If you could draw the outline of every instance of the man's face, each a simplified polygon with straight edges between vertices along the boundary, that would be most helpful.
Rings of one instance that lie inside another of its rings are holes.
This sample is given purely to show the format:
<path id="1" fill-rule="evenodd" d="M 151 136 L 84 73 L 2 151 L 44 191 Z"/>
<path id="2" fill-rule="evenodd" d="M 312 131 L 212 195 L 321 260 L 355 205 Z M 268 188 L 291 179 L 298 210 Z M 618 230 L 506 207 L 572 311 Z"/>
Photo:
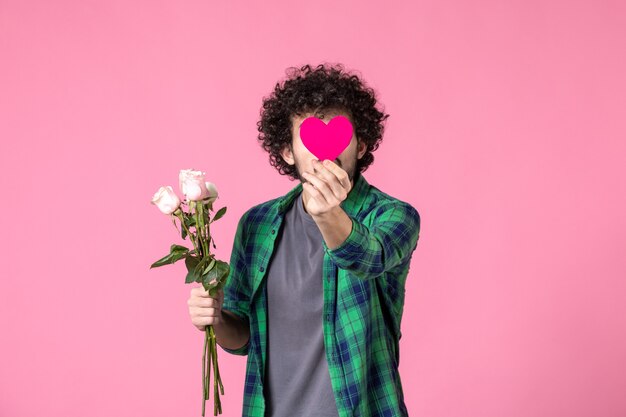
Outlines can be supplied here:
<path id="1" fill-rule="evenodd" d="M 281 153 L 283 158 L 287 163 L 296 167 L 296 178 L 302 182 L 307 182 L 301 175 L 303 171 L 314 173 L 312 160 L 317 160 L 317 157 L 308 150 L 304 145 L 300 136 L 300 125 L 307 117 L 314 116 L 312 112 L 300 116 L 296 115 L 292 116 L 292 144 L 291 148 L 285 148 Z M 347 173 L 352 183 L 356 170 L 357 160 L 361 158 L 366 152 L 366 145 L 358 140 L 353 130 L 353 134 L 349 146 L 333 161 Z M 346 113 L 339 110 L 326 110 L 317 116 L 327 124 L 334 117 L 338 115 L 342 115 L 348 118 L 352 124 L 352 121 Z"/>

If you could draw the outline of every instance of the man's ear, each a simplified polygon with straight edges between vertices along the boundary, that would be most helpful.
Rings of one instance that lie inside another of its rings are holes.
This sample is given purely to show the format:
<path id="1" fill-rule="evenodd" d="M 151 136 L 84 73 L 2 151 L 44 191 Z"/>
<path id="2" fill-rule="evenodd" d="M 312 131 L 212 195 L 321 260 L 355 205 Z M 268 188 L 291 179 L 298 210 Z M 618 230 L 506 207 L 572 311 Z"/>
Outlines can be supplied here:
<path id="1" fill-rule="evenodd" d="M 367 150 L 367 144 L 363 141 L 359 139 L 356 140 L 358 140 L 357 145 L 357 159 L 361 159 L 363 157 Z"/>
<path id="2" fill-rule="evenodd" d="M 290 144 L 285 146 L 284 146 L 280 153 L 282 158 L 287 164 L 292 165 L 296 162 L 293 156 L 293 152 L 292 145 Z"/>

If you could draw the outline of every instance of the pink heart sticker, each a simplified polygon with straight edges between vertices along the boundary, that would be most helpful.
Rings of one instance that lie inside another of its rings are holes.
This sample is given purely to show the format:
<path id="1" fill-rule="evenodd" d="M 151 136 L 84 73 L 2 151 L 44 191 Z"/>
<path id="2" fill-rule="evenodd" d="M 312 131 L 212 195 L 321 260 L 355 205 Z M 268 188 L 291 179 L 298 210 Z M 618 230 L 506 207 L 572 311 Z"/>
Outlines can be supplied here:
<path id="1" fill-rule="evenodd" d="M 322 119 L 312 116 L 305 119 L 300 127 L 300 136 L 305 147 L 321 161 L 327 159 L 334 161 L 347 147 L 351 141 L 353 133 L 352 125 L 347 117 L 339 115 L 334 117 L 326 125 Z"/>

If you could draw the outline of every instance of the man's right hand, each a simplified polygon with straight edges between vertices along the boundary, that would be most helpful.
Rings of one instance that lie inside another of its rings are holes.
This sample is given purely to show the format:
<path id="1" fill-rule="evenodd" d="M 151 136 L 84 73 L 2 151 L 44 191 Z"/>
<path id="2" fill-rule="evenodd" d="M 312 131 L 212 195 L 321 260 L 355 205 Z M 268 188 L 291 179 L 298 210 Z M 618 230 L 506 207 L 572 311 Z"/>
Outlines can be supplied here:
<path id="1" fill-rule="evenodd" d="M 224 298 L 223 289 L 220 289 L 217 293 L 215 297 L 211 297 L 201 284 L 201 286 L 192 288 L 190 296 L 188 300 L 189 312 L 193 326 L 204 332 L 206 326 L 211 325 L 219 324 L 223 322 L 222 310 L 221 310 Z"/>

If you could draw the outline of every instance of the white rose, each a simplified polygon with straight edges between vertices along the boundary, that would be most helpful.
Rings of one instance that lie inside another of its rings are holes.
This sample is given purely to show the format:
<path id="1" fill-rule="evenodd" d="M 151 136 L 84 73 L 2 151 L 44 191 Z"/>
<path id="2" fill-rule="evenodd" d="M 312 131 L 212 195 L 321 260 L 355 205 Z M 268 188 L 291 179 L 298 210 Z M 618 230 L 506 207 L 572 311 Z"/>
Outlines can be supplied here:
<path id="1" fill-rule="evenodd" d="M 165 187 L 160 187 L 158 191 L 154 195 L 151 201 L 151 204 L 155 204 L 163 214 L 171 214 L 177 210 L 181 203 L 181 201 L 178 196 L 174 193 L 173 189 L 170 185 Z"/>
<path id="2" fill-rule="evenodd" d="M 179 176 L 179 184 L 181 191 L 185 196 L 188 201 L 196 201 L 207 200 L 212 203 L 217 198 L 218 194 L 215 185 L 205 180 L 206 173 L 199 170 L 188 169 L 184 170 L 181 170 Z"/>
<path id="3" fill-rule="evenodd" d="M 207 200 L 209 203 L 213 203 L 218 197 L 218 191 L 215 185 L 216 184 L 214 184 L 210 182 L 206 182 L 205 184 L 208 192 Z"/>

